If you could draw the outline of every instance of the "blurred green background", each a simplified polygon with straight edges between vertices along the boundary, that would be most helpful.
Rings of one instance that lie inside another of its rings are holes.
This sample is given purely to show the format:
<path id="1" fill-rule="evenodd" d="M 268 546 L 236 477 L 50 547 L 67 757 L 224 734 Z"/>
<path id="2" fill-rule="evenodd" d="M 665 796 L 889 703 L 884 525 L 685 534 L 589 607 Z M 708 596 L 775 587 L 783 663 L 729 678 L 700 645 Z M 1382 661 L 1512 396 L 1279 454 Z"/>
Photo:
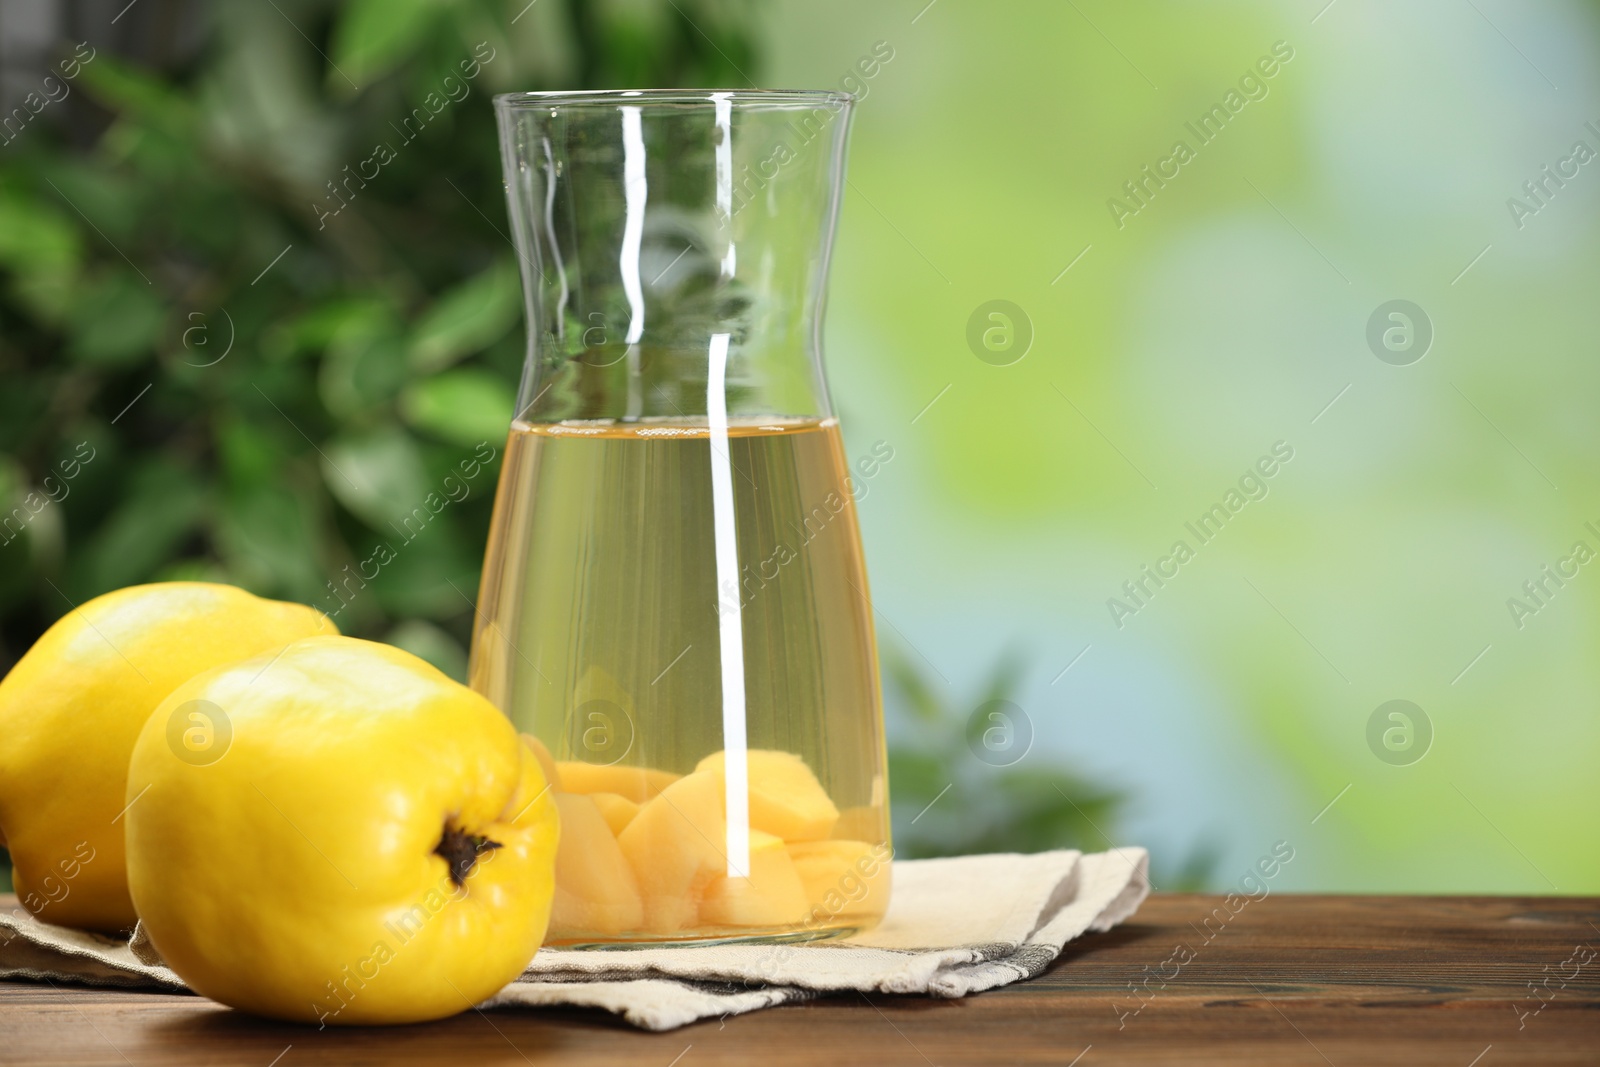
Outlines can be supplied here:
<path id="1" fill-rule="evenodd" d="M 9 1 L 0 16 L 0 260 L 0 493 L 12 518 L 0 543 L 0 666 L 8 666 L 70 604 L 140 580 L 204 576 L 335 610 L 334 583 L 481 442 L 500 448 L 520 366 L 522 327 L 488 96 L 511 89 L 682 86 L 843 88 L 861 95 L 831 288 L 827 368 L 852 455 L 887 440 L 896 454 L 860 506 L 886 660 L 897 836 L 905 854 L 1114 842 L 1150 846 L 1158 888 L 1230 884 L 1279 839 L 1296 847 L 1281 889 L 1600 892 L 1599 577 L 1559 561 L 1600 544 L 1599 303 L 1600 167 L 1574 148 L 1600 149 L 1600 7 L 1592 3 L 1044 2 L 735 3 L 730 0 L 275 0 L 271 3 Z M 399 643 L 460 676 L 495 475 L 492 465 L 337 616 L 343 631 Z M 995 699 L 1028 744 L 1007 767 L 973 757 Z M 327 185 L 362 167 L 381 141 L 397 150 L 335 218 Z M 1227 521 L 1205 538 L 1188 529 L 1218 503 Z M 45 75 L 68 92 L 32 110 Z"/>

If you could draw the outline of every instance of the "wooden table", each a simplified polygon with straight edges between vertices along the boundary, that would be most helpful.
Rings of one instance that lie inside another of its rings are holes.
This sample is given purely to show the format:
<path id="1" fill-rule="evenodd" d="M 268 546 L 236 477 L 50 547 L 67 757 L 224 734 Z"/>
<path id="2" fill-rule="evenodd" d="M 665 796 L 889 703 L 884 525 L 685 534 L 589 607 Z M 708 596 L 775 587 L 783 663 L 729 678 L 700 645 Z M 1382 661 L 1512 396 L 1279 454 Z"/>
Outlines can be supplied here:
<path id="1" fill-rule="evenodd" d="M 652 1035 L 593 1011 L 494 1011 L 411 1027 L 326 1031 L 259 1021 L 193 997 L 0 982 L 0 1064 L 238 1064 L 250 1067 L 377 1063 L 612 1064 L 689 1067 L 711 1064 L 935 1065 L 1033 1063 L 1097 1067 L 1102 1064 L 1441 1065 L 1448 1067 L 1600 1063 L 1600 898 L 1349 897 L 1276 894 L 1239 910 L 1226 924 L 1203 924 L 1221 898 L 1156 894 L 1124 927 L 1074 943 L 1050 972 L 1033 981 L 958 1001 L 884 996 L 830 998 Z"/>

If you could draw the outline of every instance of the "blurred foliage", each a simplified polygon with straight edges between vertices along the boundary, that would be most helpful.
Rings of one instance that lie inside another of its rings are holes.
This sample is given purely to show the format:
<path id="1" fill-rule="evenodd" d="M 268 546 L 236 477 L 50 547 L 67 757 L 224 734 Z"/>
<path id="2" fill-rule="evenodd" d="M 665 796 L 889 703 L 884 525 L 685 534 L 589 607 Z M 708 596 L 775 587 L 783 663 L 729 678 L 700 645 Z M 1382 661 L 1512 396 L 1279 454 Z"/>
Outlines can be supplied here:
<path id="1" fill-rule="evenodd" d="M 366 0 L 197 5 L 156 0 L 126 11 L 120 42 L 157 38 L 176 12 L 201 24 L 188 55 L 93 41 L 70 93 L 0 150 L 0 482 L 0 670 L 73 604 L 130 583 L 184 577 L 220 580 L 324 608 L 348 634 L 392 640 L 461 675 L 498 462 L 467 478 L 460 464 L 502 446 L 522 362 L 521 299 L 505 218 L 491 92 L 532 89 L 744 84 L 755 59 L 745 6 L 716 0 L 631 0 L 627 3 Z M 434 492 L 449 505 L 405 526 Z M 371 563 L 379 544 L 391 546 L 393 562 Z"/>
<path id="2" fill-rule="evenodd" d="M 1174 854 L 1212 835 L 1226 847 L 1218 886 L 1232 883 L 1279 839 L 1300 849 L 1280 889 L 1357 892 L 1600 893 L 1600 830 L 1599 581 L 1568 582 L 1535 620 L 1511 616 L 1507 600 L 1590 533 L 1599 493 L 1600 180 L 1570 181 L 1535 219 L 1513 217 L 1507 200 L 1600 126 L 1600 4 L 1308 4 L 1295 0 L 1144 4 L 1102 0 L 960 3 L 876 5 L 844 0 L 785 0 L 770 6 L 768 69 L 790 83 L 832 83 L 879 37 L 897 51 L 858 110 L 828 310 L 831 384 L 854 448 L 883 436 L 906 458 L 862 506 L 875 599 L 943 673 L 960 680 L 986 643 L 1017 633 L 1050 655 L 1018 698 L 1050 746 L 1136 793 L 1126 823 L 1105 830 Z M 1213 540 L 1124 627 L 1106 605 L 1278 439 L 1297 450 L 1264 502 Z M 1363 728 L 1379 704 L 1403 695 L 1431 715 L 1437 733 L 1425 759 L 1398 769 L 1370 749 Z M 1436 331 L 1427 358 L 1400 368 L 1375 355 L 1363 331 L 1376 310 L 1395 297 L 1418 302 Z M 1023 309 L 1034 340 L 1025 358 L 1001 369 L 973 357 L 964 335 L 975 310 L 1001 296 Z M 1297 52 L 1219 138 L 1189 130 L 1279 40 Z M 1176 180 L 1143 189 L 1137 218 L 1116 218 L 1107 205 L 1182 140 L 1198 153 Z M 1093 643 L 1094 650 L 1054 687 L 1067 656 Z"/>
<path id="3" fill-rule="evenodd" d="M 740 0 L 543 0 L 289 0 L 204 4 L 150 0 L 124 12 L 116 41 L 89 41 L 69 94 L 0 145 L 0 513 L 0 672 L 71 606 L 126 584 L 185 577 L 221 581 L 328 610 L 344 633 L 392 641 L 462 678 L 498 463 L 461 467 L 504 441 L 522 361 L 521 300 L 505 217 L 492 92 L 643 86 L 744 86 L 756 63 L 747 5 Z M 193 23 L 194 48 L 176 49 L 170 27 Z M 0 892 L 10 888 L 8 857 L 0 849 Z M 376 567 L 378 545 L 389 545 L 393 560 Z"/>
<path id="4" fill-rule="evenodd" d="M 1118 845 L 1115 836 L 1129 799 L 1126 792 L 1078 773 L 1033 746 L 1042 723 L 1027 722 L 1028 712 L 1014 703 L 1026 678 L 1025 662 L 1015 653 L 1003 654 L 972 701 L 958 705 L 898 646 L 880 640 L 886 700 L 894 724 L 908 727 L 890 747 L 889 766 L 894 846 L 898 857 L 919 858 L 998 852 L 1029 853 L 1060 848 L 1099 851 Z M 1173 867 L 1153 856 L 1151 883 L 1163 891 L 1192 892 L 1208 887 L 1221 853 L 1215 842 L 1202 842 Z M 993 752 L 995 763 L 1011 761 L 1006 767 L 978 758 L 979 750 Z M 1012 707 L 995 707 L 994 701 L 1008 701 Z"/>
<path id="5" fill-rule="evenodd" d="M 1031 745 L 1032 728 L 1018 721 L 997 726 L 982 710 L 991 701 L 1012 701 L 1023 679 L 1022 663 L 1009 654 L 996 664 L 977 698 L 965 706 L 980 710 L 966 713 L 939 690 L 905 653 L 886 643 L 881 649 L 888 698 L 912 725 L 916 740 L 895 745 L 890 754 L 890 792 L 895 820 L 894 839 L 897 855 L 915 858 L 986 852 L 1034 852 L 1056 848 L 1103 849 L 1111 843 L 1100 828 L 1113 826 L 1125 799 L 1119 792 L 1081 777 L 1028 747 L 1014 756 L 1004 748 Z M 994 766 L 974 755 L 974 746 L 982 748 L 982 731 L 994 728 L 1006 729 L 1007 736 L 998 758 L 1016 760 L 1007 767 Z M 1027 717 L 1019 708 L 1015 717 Z"/>

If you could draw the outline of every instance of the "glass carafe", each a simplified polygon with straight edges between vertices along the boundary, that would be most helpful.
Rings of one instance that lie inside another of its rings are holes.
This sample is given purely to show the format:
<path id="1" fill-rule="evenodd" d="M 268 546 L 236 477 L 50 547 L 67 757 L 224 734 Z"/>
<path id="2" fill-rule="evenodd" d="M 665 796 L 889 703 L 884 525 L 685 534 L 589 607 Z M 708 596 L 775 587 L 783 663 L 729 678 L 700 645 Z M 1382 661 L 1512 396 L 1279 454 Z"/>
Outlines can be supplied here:
<path id="1" fill-rule="evenodd" d="M 555 789 L 563 824 L 550 943 L 600 945 L 829 938 L 868 928 L 883 916 L 889 893 L 888 793 L 875 639 L 849 466 L 824 380 L 820 344 L 827 266 L 840 197 L 851 97 L 825 91 L 655 91 L 504 95 L 496 98 L 504 172 L 529 321 L 527 359 L 498 489 L 472 650 L 471 681 L 534 740 Z"/>

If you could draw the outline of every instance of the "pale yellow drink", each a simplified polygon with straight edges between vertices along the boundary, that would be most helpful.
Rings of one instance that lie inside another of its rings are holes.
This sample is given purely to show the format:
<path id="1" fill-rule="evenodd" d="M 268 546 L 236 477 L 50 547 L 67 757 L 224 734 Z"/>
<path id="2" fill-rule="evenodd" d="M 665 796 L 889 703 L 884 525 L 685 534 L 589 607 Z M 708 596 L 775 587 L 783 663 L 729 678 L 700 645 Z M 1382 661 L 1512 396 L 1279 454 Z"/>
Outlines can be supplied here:
<path id="1" fill-rule="evenodd" d="M 702 421 L 650 419 L 625 424 L 608 420 L 513 426 L 506 452 L 480 598 L 471 683 L 548 748 L 557 768 L 565 830 L 551 940 L 572 943 L 831 936 L 870 926 L 880 918 L 889 896 L 887 794 L 872 616 L 848 471 L 836 420 L 734 420 L 719 437 Z M 746 832 L 727 834 L 727 779 L 742 775 L 748 780 Z M 747 756 L 726 759 L 729 706 L 742 715 Z M 729 655 L 740 660 L 742 709 L 725 694 Z M 720 505 L 714 469 L 720 463 L 724 481 Z"/>

